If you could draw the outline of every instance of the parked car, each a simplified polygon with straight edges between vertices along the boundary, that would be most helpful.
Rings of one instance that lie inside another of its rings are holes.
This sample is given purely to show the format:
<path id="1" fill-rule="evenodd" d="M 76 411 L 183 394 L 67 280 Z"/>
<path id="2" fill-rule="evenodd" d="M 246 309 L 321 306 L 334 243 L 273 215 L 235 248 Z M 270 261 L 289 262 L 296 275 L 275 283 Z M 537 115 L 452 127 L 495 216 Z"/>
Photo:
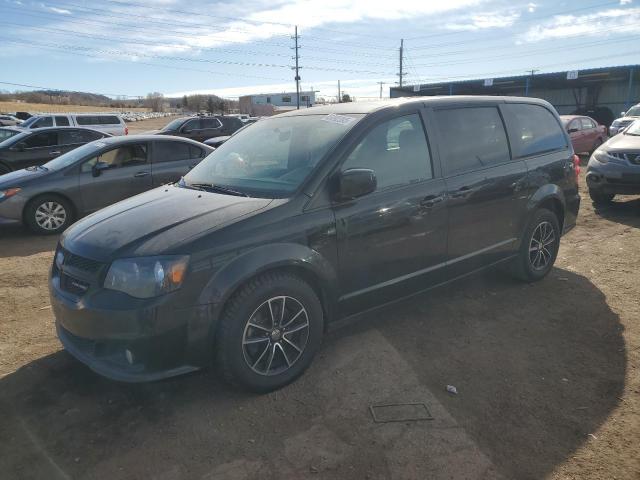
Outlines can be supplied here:
<path id="1" fill-rule="evenodd" d="M 0 143 L 7 139 L 20 133 L 24 132 L 24 130 L 18 128 L 12 127 L 0 127 Z"/>
<path id="2" fill-rule="evenodd" d="M 164 135 L 174 135 L 192 139 L 201 142 L 216 137 L 231 135 L 245 125 L 238 117 L 224 116 L 198 116 L 196 117 L 187 117 L 175 119 L 160 130 L 153 131 L 149 133 Z"/>
<path id="3" fill-rule="evenodd" d="M 585 116 L 567 115 L 560 116 L 562 122 L 570 137 L 575 153 L 586 153 L 590 154 L 594 151 L 608 139 L 607 128 L 602 125 L 598 125 L 596 121 L 589 117 Z"/>
<path id="4" fill-rule="evenodd" d="M 640 120 L 637 120 L 619 134 L 613 137 L 593 153 L 588 163 L 586 179 L 591 199 L 597 204 L 605 204 L 611 202 L 616 194 L 640 194 Z"/>
<path id="5" fill-rule="evenodd" d="M 176 137 L 136 136 L 106 138 L 86 144 L 39 167 L 32 167 L 0 176 L 0 219 L 2 223 L 13 222 L 23 222 L 35 232 L 41 234 L 59 233 L 79 217 L 160 185 L 176 182 L 214 149 L 190 140 Z"/>
<path id="6" fill-rule="evenodd" d="M 553 266 L 562 234 L 574 226 L 580 202 L 577 181 L 579 164 L 557 114 L 549 103 L 533 98 L 449 96 L 338 104 L 294 111 L 263 120 L 233 136 L 174 185 L 155 189 L 107 208 L 74 224 L 61 236 L 52 267 L 49 285 L 59 338 L 68 352 L 104 376 L 124 381 L 148 381 L 192 371 L 215 359 L 224 377 L 251 389 L 266 392 L 291 382 L 305 370 L 317 352 L 327 323 L 397 300 L 494 265 L 509 264 L 518 277 L 528 282 L 543 279 Z"/>
<path id="7" fill-rule="evenodd" d="M 124 121 L 119 115 L 113 114 L 54 114 L 50 115 L 35 115 L 26 120 L 19 126 L 30 129 L 55 126 L 71 126 L 82 127 L 104 132 L 113 135 L 128 135 L 128 128 Z"/>
<path id="8" fill-rule="evenodd" d="M 637 119 L 640 118 L 640 104 L 637 104 L 629 109 L 627 112 L 621 112 L 621 117 L 613 121 L 609 129 L 609 135 L 612 137 L 624 130 L 627 127 Z"/>
<path id="9" fill-rule="evenodd" d="M 21 130 L 19 134 L 14 135 L 0 143 L 0 175 L 31 166 L 41 165 L 78 147 L 94 140 L 111 136 L 106 133 L 84 128 L 62 127 L 51 127 L 29 130 Z"/>
<path id="10" fill-rule="evenodd" d="M 13 126 L 20 125 L 23 121 L 11 115 L 0 115 L 0 126 Z"/>

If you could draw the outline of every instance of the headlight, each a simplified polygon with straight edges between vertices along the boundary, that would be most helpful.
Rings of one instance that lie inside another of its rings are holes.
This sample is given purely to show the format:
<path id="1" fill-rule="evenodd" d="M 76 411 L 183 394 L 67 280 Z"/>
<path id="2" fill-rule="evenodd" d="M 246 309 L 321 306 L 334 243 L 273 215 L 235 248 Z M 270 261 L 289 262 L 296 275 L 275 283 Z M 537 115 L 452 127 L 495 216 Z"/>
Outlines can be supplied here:
<path id="1" fill-rule="evenodd" d="M 0 190 L 0 201 L 4 200 L 13 196 L 20 192 L 21 188 L 11 188 L 4 190 Z"/>
<path id="2" fill-rule="evenodd" d="M 182 284 L 187 269 L 189 256 L 162 256 L 160 257 L 144 257 L 115 260 L 111 265 L 104 282 L 104 288 L 124 292 L 131 296 L 139 298 L 150 298 L 165 294 L 178 289 Z"/>
<path id="3" fill-rule="evenodd" d="M 605 150 L 598 149 L 592 154 L 592 158 L 599 162 L 599 163 L 604 164 L 608 163 L 612 158 Z"/>

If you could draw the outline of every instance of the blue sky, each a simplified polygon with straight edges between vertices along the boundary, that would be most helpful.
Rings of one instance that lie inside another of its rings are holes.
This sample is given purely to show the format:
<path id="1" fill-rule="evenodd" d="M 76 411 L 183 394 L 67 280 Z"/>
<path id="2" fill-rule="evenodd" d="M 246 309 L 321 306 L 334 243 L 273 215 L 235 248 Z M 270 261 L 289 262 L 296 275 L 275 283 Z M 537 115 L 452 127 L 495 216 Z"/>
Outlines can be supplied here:
<path id="1" fill-rule="evenodd" d="M 139 0 L 62 1 L 0 0 L 0 81 L 115 95 L 143 95 L 155 90 L 171 96 L 186 93 L 212 93 L 233 98 L 246 93 L 276 92 L 295 89 L 292 69 L 293 24 L 299 26 L 302 88 L 318 90 L 321 96 L 336 96 L 338 79 L 343 91 L 360 98 L 379 96 L 379 82 L 384 82 L 384 96 L 397 79 L 400 38 L 404 38 L 406 83 L 410 84 L 470 78 L 486 78 L 522 74 L 535 68 L 541 72 L 640 63 L 639 33 L 640 17 L 639 0 L 523 1 L 485 0 L 404 0 L 396 4 L 387 0 L 231 0 L 227 1 Z M 0 89 L 14 90 L 21 87 L 0 84 Z"/>

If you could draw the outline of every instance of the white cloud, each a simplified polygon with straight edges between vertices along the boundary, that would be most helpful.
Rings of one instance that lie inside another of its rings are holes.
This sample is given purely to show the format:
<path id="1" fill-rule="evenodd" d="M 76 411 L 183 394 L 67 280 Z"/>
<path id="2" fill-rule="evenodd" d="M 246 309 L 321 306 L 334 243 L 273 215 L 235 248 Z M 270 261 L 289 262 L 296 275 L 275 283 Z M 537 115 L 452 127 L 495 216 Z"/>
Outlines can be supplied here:
<path id="1" fill-rule="evenodd" d="M 620 0 L 620 5 L 624 5 L 631 4 L 632 2 L 632 0 Z"/>
<path id="2" fill-rule="evenodd" d="M 44 9 L 58 14 L 65 15 L 71 15 L 71 11 L 66 9 L 53 6 L 50 6 L 43 3 L 41 6 Z"/>
<path id="3" fill-rule="evenodd" d="M 535 42 L 549 39 L 579 36 L 596 36 L 601 37 L 610 35 L 637 31 L 637 26 L 640 21 L 640 8 L 628 8 L 626 9 L 611 9 L 595 13 L 578 16 L 570 15 L 560 15 L 545 23 L 531 27 L 522 35 L 520 40 L 526 42 Z"/>
<path id="4" fill-rule="evenodd" d="M 511 26 L 517 21 L 520 16 L 520 13 L 504 13 L 492 12 L 490 13 L 486 13 L 471 15 L 468 21 L 444 24 L 444 28 L 449 30 L 460 31 L 473 31 L 494 28 L 505 28 Z"/>
<path id="5" fill-rule="evenodd" d="M 530 13 L 534 13 L 538 6 L 537 4 L 533 3 L 528 3 L 527 8 L 528 12 Z M 623 1 L 631 1 L 629 0 L 620 0 Z"/>

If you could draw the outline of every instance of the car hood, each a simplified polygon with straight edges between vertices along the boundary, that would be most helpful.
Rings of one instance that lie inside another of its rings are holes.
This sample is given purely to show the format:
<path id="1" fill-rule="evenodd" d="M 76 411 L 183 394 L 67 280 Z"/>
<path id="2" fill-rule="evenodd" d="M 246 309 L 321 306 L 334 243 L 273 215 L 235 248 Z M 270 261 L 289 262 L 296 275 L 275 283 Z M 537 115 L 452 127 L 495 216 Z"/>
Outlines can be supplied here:
<path id="1" fill-rule="evenodd" d="M 96 260 L 107 262 L 117 258 L 175 253 L 179 253 L 179 247 L 191 239 L 231 223 L 267 207 L 273 201 L 269 199 L 250 198 L 212 193 L 171 186 L 163 186 L 120 202 L 99 211 L 77 222 L 64 232 L 60 242 L 63 247 L 75 254 Z"/>
<path id="2" fill-rule="evenodd" d="M 636 120 L 640 117 L 634 116 L 624 116 L 626 117 L 621 117 L 614 120 L 614 124 L 615 123 L 632 122 Z"/>
<path id="3" fill-rule="evenodd" d="M 606 150 L 611 151 L 640 151 L 640 136 L 627 135 L 623 134 L 619 134 L 609 139 L 603 146 Z"/>
<path id="4" fill-rule="evenodd" d="M 0 189 L 15 187 L 22 187 L 39 178 L 50 175 L 53 172 L 40 168 L 29 168 L 25 169 L 19 170 L 0 175 Z"/>

